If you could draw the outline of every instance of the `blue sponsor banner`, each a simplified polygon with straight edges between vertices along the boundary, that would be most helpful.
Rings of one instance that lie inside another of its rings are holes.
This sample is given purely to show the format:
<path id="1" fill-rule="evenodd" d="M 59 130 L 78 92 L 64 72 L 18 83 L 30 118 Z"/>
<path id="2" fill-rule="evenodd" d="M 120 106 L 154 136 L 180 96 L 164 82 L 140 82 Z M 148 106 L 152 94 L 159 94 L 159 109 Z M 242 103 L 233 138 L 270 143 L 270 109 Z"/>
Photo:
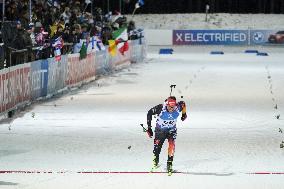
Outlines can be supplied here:
<path id="1" fill-rule="evenodd" d="M 46 96 L 47 94 L 48 78 L 48 61 L 46 60 L 42 60 L 41 65 L 41 69 L 43 73 L 42 83 L 43 85 L 41 92 L 41 96 Z"/>
<path id="2" fill-rule="evenodd" d="M 249 41 L 248 35 L 248 31 L 246 30 L 173 30 L 173 45 L 247 45 Z"/>
<path id="3" fill-rule="evenodd" d="M 56 61 L 55 58 L 51 58 L 47 59 L 49 68 L 48 79 L 48 84 L 47 93 L 48 95 L 52 94 L 56 94 L 58 91 L 59 90 L 64 88 L 65 87 L 65 83 L 67 70 L 67 55 L 62 55 L 60 61 Z"/>
<path id="4" fill-rule="evenodd" d="M 266 45 L 273 44 L 284 45 L 284 30 L 250 30 L 250 44 L 253 45 L 263 45 L 268 44 Z"/>
<path id="5" fill-rule="evenodd" d="M 36 98 L 40 97 L 41 89 L 41 73 L 40 75 L 41 69 L 41 60 L 37 61 L 35 61 L 30 63 L 31 67 L 31 75 L 30 79 L 31 87 L 31 97 L 32 99 L 36 99 Z"/>
<path id="6" fill-rule="evenodd" d="M 32 99 L 37 99 L 35 98 L 46 96 L 47 94 L 48 75 L 48 64 L 47 60 L 39 60 L 37 61 L 31 62 L 31 83 Z"/>

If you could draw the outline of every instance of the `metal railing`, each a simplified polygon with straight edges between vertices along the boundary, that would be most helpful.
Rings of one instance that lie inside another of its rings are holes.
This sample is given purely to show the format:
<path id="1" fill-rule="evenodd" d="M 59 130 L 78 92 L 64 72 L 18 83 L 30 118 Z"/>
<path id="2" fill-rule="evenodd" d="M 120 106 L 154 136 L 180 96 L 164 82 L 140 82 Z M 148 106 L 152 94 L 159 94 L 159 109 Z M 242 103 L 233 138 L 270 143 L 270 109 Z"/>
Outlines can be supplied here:
<path id="1" fill-rule="evenodd" d="M 20 64 L 35 61 L 35 60 L 46 59 L 54 56 L 53 52 L 54 48 L 50 46 L 44 47 L 45 46 L 31 47 L 27 47 L 29 48 L 19 50 L 11 47 L 5 47 L 4 45 L 0 45 L 0 69 L 6 68 Z M 73 52 L 73 43 L 64 43 L 64 45 L 62 49 L 61 48 L 62 55 L 67 54 L 69 54 Z"/>

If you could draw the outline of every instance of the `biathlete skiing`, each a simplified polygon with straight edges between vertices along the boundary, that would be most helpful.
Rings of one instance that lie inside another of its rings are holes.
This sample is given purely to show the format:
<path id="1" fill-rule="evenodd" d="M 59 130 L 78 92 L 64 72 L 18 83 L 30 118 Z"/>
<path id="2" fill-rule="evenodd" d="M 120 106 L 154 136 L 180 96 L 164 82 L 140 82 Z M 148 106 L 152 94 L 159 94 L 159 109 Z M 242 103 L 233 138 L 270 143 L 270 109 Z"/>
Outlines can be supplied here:
<path id="1" fill-rule="evenodd" d="M 177 120 L 181 112 L 181 120 L 183 121 L 187 118 L 186 109 L 186 105 L 184 101 L 177 102 L 175 96 L 171 96 L 166 99 L 164 103 L 157 105 L 149 110 L 147 116 L 147 123 L 148 127 L 147 132 L 149 137 L 153 137 L 153 132 L 151 123 L 153 115 L 157 115 L 156 125 L 154 130 L 155 134 L 154 139 L 154 147 L 153 151 L 154 155 L 152 171 L 156 169 L 159 163 L 159 157 L 163 144 L 166 139 L 168 140 L 168 151 L 167 168 L 168 176 L 172 175 L 173 169 L 172 167 L 175 149 L 175 141 L 177 134 L 177 130 L 176 126 Z"/>

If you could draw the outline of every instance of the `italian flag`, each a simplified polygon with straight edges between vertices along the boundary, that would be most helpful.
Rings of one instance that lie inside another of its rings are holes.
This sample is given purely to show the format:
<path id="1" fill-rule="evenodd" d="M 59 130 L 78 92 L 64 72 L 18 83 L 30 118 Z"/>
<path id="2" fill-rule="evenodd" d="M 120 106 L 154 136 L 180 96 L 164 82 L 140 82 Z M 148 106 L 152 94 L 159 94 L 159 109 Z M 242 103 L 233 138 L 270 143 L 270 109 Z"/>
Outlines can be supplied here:
<path id="1" fill-rule="evenodd" d="M 115 38 L 115 42 L 117 46 L 117 48 L 122 55 L 124 55 L 124 54 L 129 48 L 128 39 L 127 28 L 125 27 L 123 27 L 117 30 L 112 33 L 113 35 L 114 40 Z"/>

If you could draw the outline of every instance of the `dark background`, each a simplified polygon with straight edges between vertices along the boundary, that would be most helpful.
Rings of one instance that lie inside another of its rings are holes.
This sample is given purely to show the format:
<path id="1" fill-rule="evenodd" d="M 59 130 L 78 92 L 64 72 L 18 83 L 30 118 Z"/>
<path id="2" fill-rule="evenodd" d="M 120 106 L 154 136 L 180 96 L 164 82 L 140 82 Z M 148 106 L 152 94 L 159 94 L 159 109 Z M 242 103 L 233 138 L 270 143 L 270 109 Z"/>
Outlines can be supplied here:
<path id="1" fill-rule="evenodd" d="M 201 13 L 205 12 L 205 5 L 208 4 L 210 5 L 210 12 L 213 13 L 274 13 L 279 14 L 284 12 L 284 0 L 144 0 L 145 5 L 136 11 L 135 14 L 164 13 Z M 94 0 L 95 7 L 101 7 L 104 12 L 110 11 L 120 10 L 120 2 L 121 4 L 121 12 L 124 14 L 131 14 L 133 11 L 137 0 Z"/>

